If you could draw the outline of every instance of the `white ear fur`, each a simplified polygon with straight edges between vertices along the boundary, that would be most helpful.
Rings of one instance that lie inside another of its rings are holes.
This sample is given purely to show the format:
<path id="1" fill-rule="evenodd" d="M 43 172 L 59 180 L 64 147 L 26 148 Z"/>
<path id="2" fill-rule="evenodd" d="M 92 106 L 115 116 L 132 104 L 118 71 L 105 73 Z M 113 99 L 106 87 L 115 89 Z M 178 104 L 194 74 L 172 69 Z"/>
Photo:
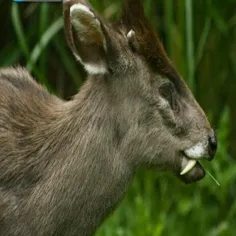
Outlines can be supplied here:
<path id="1" fill-rule="evenodd" d="M 73 15 L 78 13 L 87 14 L 93 17 L 95 17 L 93 13 L 94 12 L 91 12 L 89 8 L 86 6 L 82 4 L 78 3 L 79 4 L 73 4 L 75 5 L 71 6 L 70 11 L 70 16 L 73 17 Z"/>
<path id="2" fill-rule="evenodd" d="M 131 48 L 134 52 L 137 50 L 138 45 L 136 37 L 136 35 L 135 31 L 131 29 L 128 33 L 127 36 L 128 42 Z"/>
<path id="3" fill-rule="evenodd" d="M 106 74 L 107 70 L 105 66 L 106 65 L 99 64 L 101 65 L 91 64 L 86 63 L 85 65 L 84 63 L 84 67 L 88 73 L 93 75 L 98 74 Z"/>
<path id="4" fill-rule="evenodd" d="M 74 53 L 75 58 L 82 64 L 87 72 L 92 75 L 101 74 L 106 74 L 107 72 L 106 66 L 102 64 L 98 64 L 98 65 L 90 63 L 86 63 L 82 62 L 82 60 L 78 55 Z"/>

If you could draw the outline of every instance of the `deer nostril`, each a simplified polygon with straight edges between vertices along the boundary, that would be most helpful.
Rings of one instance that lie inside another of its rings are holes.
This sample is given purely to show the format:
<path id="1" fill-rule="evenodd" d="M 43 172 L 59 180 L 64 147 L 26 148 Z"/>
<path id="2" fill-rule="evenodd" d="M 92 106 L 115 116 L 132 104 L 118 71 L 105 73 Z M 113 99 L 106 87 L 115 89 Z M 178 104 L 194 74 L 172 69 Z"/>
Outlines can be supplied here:
<path id="1" fill-rule="evenodd" d="M 211 158 L 212 159 L 214 158 L 217 148 L 217 139 L 215 135 L 215 134 L 211 136 L 209 136 L 209 140 L 208 138 L 209 144 L 208 151 Z"/>

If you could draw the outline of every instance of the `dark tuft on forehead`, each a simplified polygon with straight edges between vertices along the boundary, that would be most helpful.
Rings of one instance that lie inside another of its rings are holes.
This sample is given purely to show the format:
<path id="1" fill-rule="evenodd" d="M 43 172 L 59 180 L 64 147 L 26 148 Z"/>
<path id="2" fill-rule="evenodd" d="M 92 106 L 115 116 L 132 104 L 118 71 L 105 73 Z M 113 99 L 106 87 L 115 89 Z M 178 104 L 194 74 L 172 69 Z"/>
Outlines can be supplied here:
<path id="1" fill-rule="evenodd" d="M 138 43 L 138 47 L 137 51 L 140 55 L 144 57 L 148 63 L 153 69 L 158 71 L 161 75 L 165 76 L 174 81 L 177 77 L 179 80 L 179 75 L 172 64 L 167 55 L 159 39 L 157 33 L 153 29 L 151 25 L 147 19 L 145 15 L 143 6 L 140 0 L 124 0 L 124 3 L 122 12 L 120 22 L 121 27 L 125 28 L 128 34 L 131 29 L 135 31 Z"/>

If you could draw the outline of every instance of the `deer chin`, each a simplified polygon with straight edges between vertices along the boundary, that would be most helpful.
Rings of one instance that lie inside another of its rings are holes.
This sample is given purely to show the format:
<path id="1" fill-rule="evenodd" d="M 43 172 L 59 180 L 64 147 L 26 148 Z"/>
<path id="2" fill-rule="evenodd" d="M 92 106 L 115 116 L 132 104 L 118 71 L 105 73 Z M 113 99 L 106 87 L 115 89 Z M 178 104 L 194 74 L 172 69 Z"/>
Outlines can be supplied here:
<path id="1" fill-rule="evenodd" d="M 198 161 L 196 161 L 195 165 L 187 172 L 186 173 L 181 175 L 182 174 L 178 174 L 178 176 L 183 182 L 187 183 L 191 183 L 201 180 L 205 175 L 205 171 L 203 167 L 202 167 Z"/>

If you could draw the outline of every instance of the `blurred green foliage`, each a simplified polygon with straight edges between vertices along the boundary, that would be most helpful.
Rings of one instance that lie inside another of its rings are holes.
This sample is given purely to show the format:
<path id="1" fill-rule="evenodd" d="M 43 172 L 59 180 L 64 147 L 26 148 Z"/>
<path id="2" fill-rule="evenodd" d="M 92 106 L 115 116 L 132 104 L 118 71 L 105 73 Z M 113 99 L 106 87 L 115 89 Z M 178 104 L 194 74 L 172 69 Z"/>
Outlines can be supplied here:
<path id="1" fill-rule="evenodd" d="M 236 235 L 236 123 L 236 12 L 236 0 L 144 0 L 145 10 L 148 17 L 157 31 L 170 57 L 183 77 L 194 92 L 196 97 L 216 129 L 219 142 L 218 154 L 212 163 L 202 163 L 212 175 L 220 182 L 221 186 L 217 186 L 208 175 L 201 182 L 190 185 L 184 185 L 169 173 L 160 173 L 156 171 L 139 170 L 124 200 L 120 206 L 95 235 L 100 236 L 108 236 L 112 235 L 125 236 L 183 236 L 187 235 L 200 236 Z M 30 3 L 14 4 L 10 1 L 0 0 L 0 18 L 2 27 L 0 41 L 0 67 L 19 64 L 26 67 L 36 78 L 53 92 L 64 98 L 68 98 L 75 94 L 85 79 L 86 75 L 81 66 L 76 63 L 67 46 L 63 32 L 62 10 L 60 4 Z M 120 1 L 116 0 L 90 0 L 93 6 L 108 19 L 115 19 L 119 15 Z"/>

